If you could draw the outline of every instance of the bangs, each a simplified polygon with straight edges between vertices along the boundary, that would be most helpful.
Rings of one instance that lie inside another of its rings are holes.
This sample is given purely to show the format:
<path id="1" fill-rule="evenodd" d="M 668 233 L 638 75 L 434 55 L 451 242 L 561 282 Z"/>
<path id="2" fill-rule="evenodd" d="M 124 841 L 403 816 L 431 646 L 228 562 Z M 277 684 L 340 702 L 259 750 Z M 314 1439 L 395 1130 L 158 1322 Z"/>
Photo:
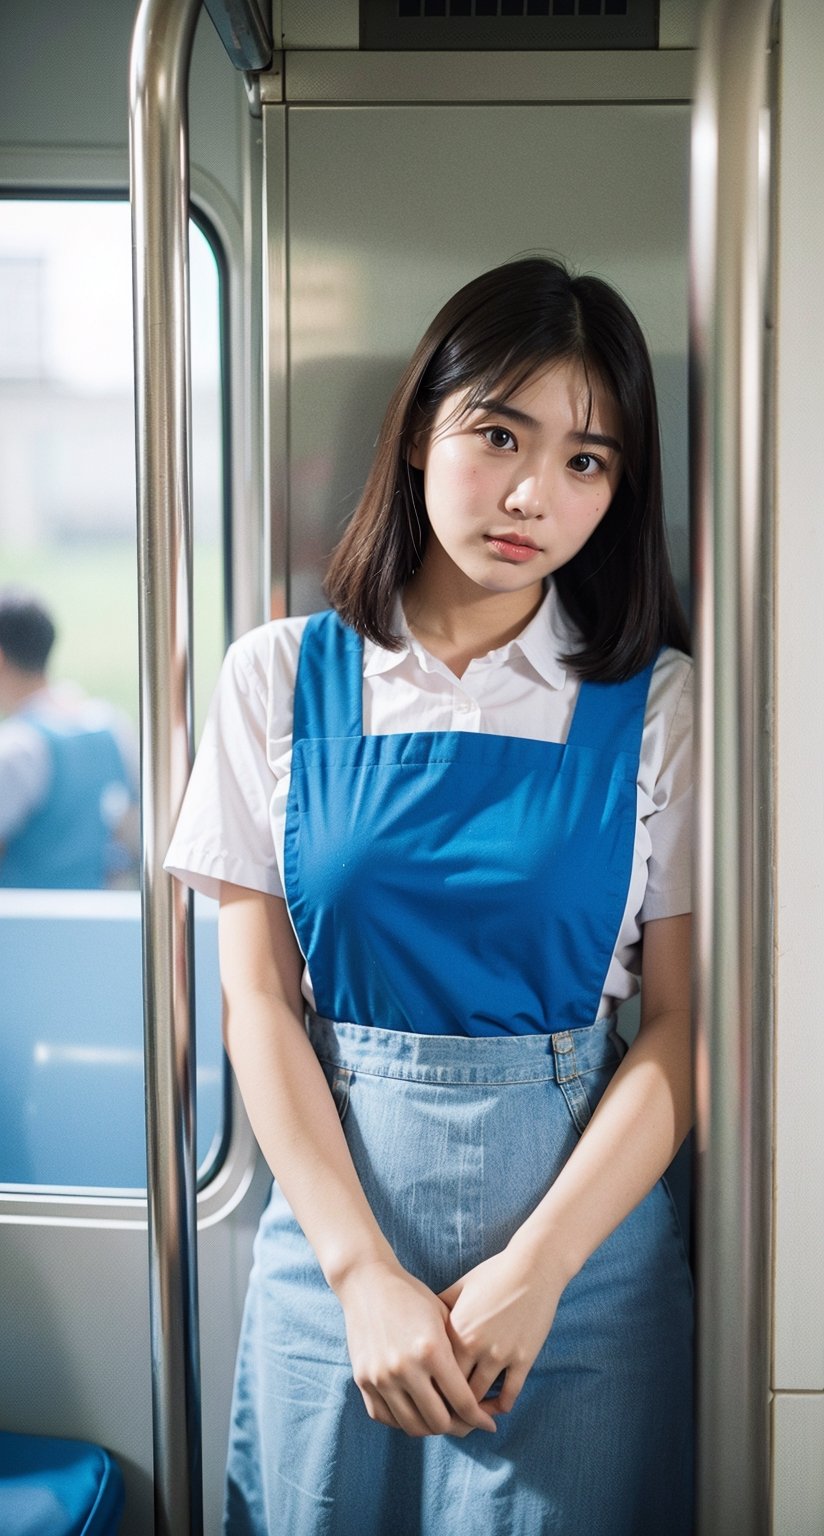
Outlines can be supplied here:
<path id="1" fill-rule="evenodd" d="M 569 365 L 579 371 L 583 386 L 580 393 L 584 406 L 584 421 L 581 430 L 582 439 L 588 435 L 601 401 L 609 401 L 619 418 L 623 438 L 624 414 L 617 392 L 606 380 L 603 367 L 589 356 L 585 349 L 575 348 L 563 352 L 533 351 L 530 355 L 519 358 L 515 363 L 508 358 L 503 365 L 491 366 L 484 374 L 464 382 L 465 394 L 442 425 L 447 428 L 466 418 L 486 400 L 492 398 L 505 403 L 518 394 L 542 374 Z"/>

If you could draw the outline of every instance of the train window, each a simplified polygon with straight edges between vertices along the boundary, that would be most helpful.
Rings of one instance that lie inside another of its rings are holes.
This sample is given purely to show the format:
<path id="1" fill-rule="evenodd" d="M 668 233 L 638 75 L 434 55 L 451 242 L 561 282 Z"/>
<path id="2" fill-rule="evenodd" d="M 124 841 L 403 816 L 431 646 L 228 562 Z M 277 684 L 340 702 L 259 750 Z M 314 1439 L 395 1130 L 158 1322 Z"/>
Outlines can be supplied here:
<path id="1" fill-rule="evenodd" d="M 0 1080 L 0 1184 L 6 1187 L 140 1192 L 145 1184 L 137 780 L 137 606 L 130 212 L 125 199 L 7 197 L 0 222 L 0 961 L 4 1049 Z M 192 367 L 196 723 L 199 729 L 223 650 L 224 407 L 221 362 L 224 293 L 218 244 L 194 221 L 190 227 Z M 221 1044 L 214 912 L 196 906 L 198 1157 L 202 1180 L 214 1173 L 227 1134 L 225 1070 Z"/>

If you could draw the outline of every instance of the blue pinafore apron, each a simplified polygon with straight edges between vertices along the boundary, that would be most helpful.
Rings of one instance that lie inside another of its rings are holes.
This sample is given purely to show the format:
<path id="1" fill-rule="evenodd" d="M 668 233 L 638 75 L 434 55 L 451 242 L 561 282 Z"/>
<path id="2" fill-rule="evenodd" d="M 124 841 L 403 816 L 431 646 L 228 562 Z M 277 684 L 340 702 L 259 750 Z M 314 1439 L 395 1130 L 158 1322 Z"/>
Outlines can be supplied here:
<path id="1" fill-rule="evenodd" d="M 313 981 L 317 1010 L 306 1025 L 335 1099 L 353 1159 L 372 1210 L 402 1264 L 437 1293 L 505 1245 L 563 1167 L 624 1053 L 612 1020 L 595 1017 L 626 901 L 635 838 L 638 760 L 651 667 L 621 684 L 582 683 L 566 744 L 461 732 L 362 734 L 362 642 L 333 612 L 309 619 L 302 640 L 296 686 L 292 769 L 285 842 L 285 886 L 291 917 Z M 351 1376 L 342 1311 L 276 1184 L 259 1229 L 238 1357 L 225 1508 L 226 1536 L 527 1536 L 688 1536 L 691 1531 L 691 1280 L 681 1229 L 664 1179 L 585 1264 L 563 1293 L 554 1324 L 512 1412 L 497 1419 L 497 1434 L 413 1439 L 370 1420 Z"/>

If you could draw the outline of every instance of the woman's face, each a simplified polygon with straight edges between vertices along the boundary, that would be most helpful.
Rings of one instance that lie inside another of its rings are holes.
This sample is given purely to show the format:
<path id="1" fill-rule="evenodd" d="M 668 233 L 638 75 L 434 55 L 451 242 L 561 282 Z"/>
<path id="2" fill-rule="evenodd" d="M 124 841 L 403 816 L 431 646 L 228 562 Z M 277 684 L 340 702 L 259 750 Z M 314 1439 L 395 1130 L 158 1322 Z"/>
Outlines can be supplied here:
<path id="1" fill-rule="evenodd" d="M 580 365 L 563 361 L 540 373 L 505 401 L 486 400 L 465 416 L 455 416 L 465 394 L 457 392 L 443 400 L 429 434 L 415 443 L 409 462 L 423 471 L 425 500 L 431 529 L 423 564 L 450 562 L 457 582 L 468 582 L 489 592 L 520 592 L 539 587 L 543 579 L 568 561 L 581 549 L 605 514 L 622 475 L 621 416 L 612 398 L 593 383 L 591 412 L 587 421 L 590 390 Z"/>

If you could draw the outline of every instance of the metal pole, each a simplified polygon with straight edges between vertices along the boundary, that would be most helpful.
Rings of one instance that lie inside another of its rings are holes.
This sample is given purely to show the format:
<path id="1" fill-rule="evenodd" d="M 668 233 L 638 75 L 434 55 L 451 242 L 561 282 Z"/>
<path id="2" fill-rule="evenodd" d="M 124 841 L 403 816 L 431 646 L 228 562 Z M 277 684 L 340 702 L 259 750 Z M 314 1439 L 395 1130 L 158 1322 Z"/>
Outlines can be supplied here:
<path id="1" fill-rule="evenodd" d="M 144 1015 L 156 1536 L 198 1536 L 202 1529 L 202 1498 L 196 1240 L 195 1063 L 191 981 L 191 902 L 161 866 L 190 770 L 192 745 L 191 674 L 190 356 L 188 274 L 188 72 L 200 0 L 141 0 L 134 25 L 130 63 L 130 142 L 133 242 L 138 512 Z"/>
<path id="2" fill-rule="evenodd" d="M 699 1317 L 698 1380 L 699 1415 L 698 1528 L 701 1536 L 765 1536 L 770 1527 L 769 1382 L 770 1142 L 771 1128 L 769 959 L 772 943 L 769 894 L 771 849 L 769 741 L 762 724 L 770 642 L 769 535 L 766 523 L 769 417 L 764 408 L 768 382 L 765 364 L 765 279 L 768 261 L 763 124 L 772 0 L 709 0 L 704 17 L 692 136 L 691 353 L 693 496 L 697 599 L 697 718 L 699 801 L 696 862 L 697 916 L 695 980 L 698 1137 Z"/>

